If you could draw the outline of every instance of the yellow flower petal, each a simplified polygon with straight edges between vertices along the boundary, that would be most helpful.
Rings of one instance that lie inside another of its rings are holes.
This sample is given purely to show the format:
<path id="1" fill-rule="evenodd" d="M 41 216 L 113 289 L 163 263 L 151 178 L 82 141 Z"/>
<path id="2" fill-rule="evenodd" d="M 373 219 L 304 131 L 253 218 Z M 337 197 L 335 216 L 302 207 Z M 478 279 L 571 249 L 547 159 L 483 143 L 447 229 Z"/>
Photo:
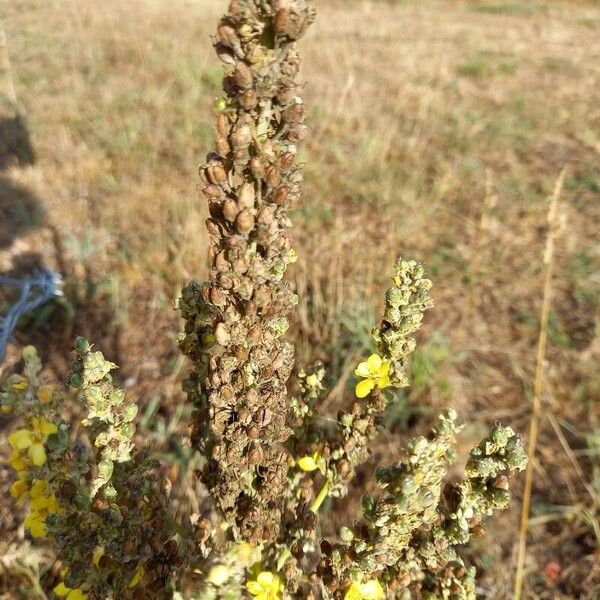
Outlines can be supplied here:
<path id="1" fill-rule="evenodd" d="M 53 593 L 62 598 L 62 597 L 66 597 L 72 590 L 72 589 L 65 586 L 64 582 L 62 582 L 53 588 Z"/>
<path id="2" fill-rule="evenodd" d="M 313 456 L 305 456 L 296 461 L 301 470 L 308 472 L 312 472 L 318 468 L 317 462 Z"/>
<path id="3" fill-rule="evenodd" d="M 10 488 L 10 492 L 12 497 L 18 500 L 26 496 L 29 490 L 28 485 L 26 481 L 22 479 L 19 479 L 13 483 Z"/>
<path id="4" fill-rule="evenodd" d="M 379 370 L 378 375 L 380 378 L 384 378 L 389 377 L 390 372 L 391 368 L 391 364 L 389 360 L 384 360 Z"/>
<path id="5" fill-rule="evenodd" d="M 355 375 L 359 377 L 367 378 L 371 376 L 371 373 L 368 362 L 364 361 L 366 362 L 360 362 L 355 371 Z"/>
<path id="6" fill-rule="evenodd" d="M 143 577 L 145 573 L 145 569 L 143 565 L 139 565 L 133 577 L 129 583 L 128 587 L 131 588 L 135 587 L 141 580 Z"/>
<path id="7" fill-rule="evenodd" d="M 344 600 L 364 600 L 358 584 L 353 582 L 350 587 L 346 592 L 345 597 L 344 595 Z"/>
<path id="8" fill-rule="evenodd" d="M 372 374 L 378 373 L 381 368 L 383 362 L 381 357 L 377 354 L 373 354 L 367 359 L 367 363 Z"/>
<path id="9" fill-rule="evenodd" d="M 41 386 L 38 390 L 37 397 L 40 403 L 45 404 L 49 403 L 52 398 L 52 389 L 48 386 Z"/>
<path id="10" fill-rule="evenodd" d="M 24 520 L 24 525 L 29 531 L 32 537 L 36 538 L 45 537 L 47 534 L 45 523 L 45 519 L 37 514 L 33 513 Z"/>
<path id="11" fill-rule="evenodd" d="M 355 391 L 356 396 L 359 398 L 363 398 L 369 395 L 369 394 L 374 387 L 374 382 L 370 379 L 365 379 L 357 384 Z"/>
<path id="12" fill-rule="evenodd" d="M 52 434 L 56 433 L 58 429 L 56 424 L 48 421 L 44 416 L 39 417 L 35 417 L 32 419 L 32 423 L 34 430 L 39 433 L 44 437 L 47 437 Z"/>
<path id="13" fill-rule="evenodd" d="M 47 482 L 44 480 L 34 480 L 32 484 L 31 491 L 31 497 L 36 498 L 44 494 L 47 488 Z"/>
<path id="14" fill-rule="evenodd" d="M 20 472 L 25 471 L 28 465 L 26 461 L 23 458 L 18 451 L 14 451 L 11 455 L 9 459 L 9 464 L 15 471 Z"/>
<path id="15" fill-rule="evenodd" d="M 24 450 L 28 448 L 33 443 L 33 439 L 30 431 L 26 429 L 20 429 L 9 435 L 8 439 L 9 443 L 14 450 Z"/>
<path id="16" fill-rule="evenodd" d="M 247 590 L 254 596 L 257 596 L 262 593 L 263 589 L 262 585 L 256 581 L 249 581 L 246 585 Z"/>
<path id="17" fill-rule="evenodd" d="M 66 598 L 66 600 L 87 600 L 88 596 L 88 595 L 84 593 L 78 588 L 69 592 L 69 593 Z"/>
<path id="18" fill-rule="evenodd" d="M 263 571 L 258 575 L 257 580 L 257 581 L 261 586 L 265 587 L 269 587 L 273 584 L 274 577 L 273 573 L 268 571 Z"/>
<path id="19" fill-rule="evenodd" d="M 94 551 L 92 557 L 92 563 L 98 568 L 101 557 L 104 555 L 104 548 L 103 548 L 99 546 Z"/>
<path id="20" fill-rule="evenodd" d="M 28 454 L 32 461 L 35 466 L 41 466 L 45 464 L 47 459 L 45 450 L 43 444 L 39 443 L 35 443 L 30 446 L 28 450 Z"/>

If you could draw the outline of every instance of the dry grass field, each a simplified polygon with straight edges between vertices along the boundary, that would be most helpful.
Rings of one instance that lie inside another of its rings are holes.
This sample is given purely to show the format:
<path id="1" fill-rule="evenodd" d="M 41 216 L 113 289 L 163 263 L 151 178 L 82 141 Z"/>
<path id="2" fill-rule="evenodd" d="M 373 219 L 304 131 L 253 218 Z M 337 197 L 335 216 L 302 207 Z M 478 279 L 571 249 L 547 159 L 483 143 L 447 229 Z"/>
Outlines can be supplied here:
<path id="1" fill-rule="evenodd" d="M 337 383 L 325 402 L 334 412 L 352 384 L 352 366 L 369 345 L 368 332 L 381 306 L 381 294 L 397 254 L 423 261 L 434 284 L 435 309 L 429 312 L 412 365 L 413 385 L 388 419 L 391 430 L 374 449 L 375 460 L 392 456 L 407 432 L 425 430 L 442 406 L 453 405 L 468 424 L 463 433 L 465 448 L 497 419 L 527 436 L 542 299 L 548 198 L 562 169 L 566 169 L 560 209 L 566 224 L 557 242 L 540 433 L 536 454 L 524 597 L 528 599 L 600 599 L 600 4 L 530 0 L 396 0 L 316 0 L 320 17 L 303 45 L 305 94 L 312 134 L 302 153 L 307 163 L 304 203 L 295 216 L 295 241 L 300 260 L 290 271 L 303 301 L 295 326 L 301 362 L 324 357 Z M 205 206 L 197 190 L 197 168 L 213 141 L 213 99 L 218 96 L 222 69 L 211 49 L 210 36 L 225 3 L 217 0 L 3 0 L 0 15 L 7 42 L 0 82 L 0 272 L 23 272 L 38 264 L 50 265 L 64 275 L 64 296 L 21 322 L 4 368 L 15 364 L 21 344 L 36 343 L 53 380 L 65 375 L 73 336 L 83 333 L 121 367 L 119 377 L 141 403 L 148 439 L 175 457 L 184 453 L 173 434 L 186 420 L 178 383 L 186 367 L 175 346 L 179 320 L 173 303 L 184 281 L 205 275 Z M 18 525 L 19 516 L 4 494 L 0 499 L 0 599 L 47 598 L 35 578 L 52 568 L 46 549 L 32 551 Z M 511 510 L 489 524 L 486 536 L 466 549 L 480 572 L 479 592 L 482 598 L 511 598 L 521 501 L 521 477 Z M 16 135 L 10 81 L 26 118 Z M 332 523 L 343 522 L 345 505 L 331 509 Z M 6 492 L 9 471 L 1 467 L 0 486 Z M 15 426 L 4 417 L 0 432 Z M 356 505 L 361 490 L 356 490 L 349 505 Z"/>

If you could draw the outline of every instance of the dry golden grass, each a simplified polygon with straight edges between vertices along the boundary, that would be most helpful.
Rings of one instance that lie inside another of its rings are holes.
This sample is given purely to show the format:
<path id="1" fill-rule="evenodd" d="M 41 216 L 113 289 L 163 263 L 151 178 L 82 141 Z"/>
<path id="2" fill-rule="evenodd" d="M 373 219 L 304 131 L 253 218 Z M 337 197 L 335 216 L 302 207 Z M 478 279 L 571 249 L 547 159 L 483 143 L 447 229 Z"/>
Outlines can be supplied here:
<path id="1" fill-rule="evenodd" d="M 392 455 L 408 424 L 421 429 L 440 407 L 451 403 L 472 423 L 465 432 L 465 445 L 498 418 L 527 433 L 543 283 L 542 255 L 546 233 L 547 198 L 562 167 L 568 169 L 562 199 L 569 226 L 556 247 L 555 291 L 548 332 L 547 378 L 534 478 L 524 598 L 594 598 L 600 591 L 598 549 L 600 482 L 593 483 L 593 467 L 600 459 L 587 448 L 588 435 L 600 435 L 600 378 L 598 374 L 600 313 L 600 7 L 595 3 L 523 1 L 318 1 L 319 19 L 304 45 L 306 93 L 312 131 L 304 156 L 308 162 L 304 205 L 296 214 L 298 262 L 292 274 L 303 300 L 296 329 L 302 359 L 331 357 L 331 371 L 342 379 L 327 400 L 330 410 L 336 409 L 356 355 L 364 353 L 368 330 L 380 306 L 380 294 L 397 253 L 424 261 L 435 284 L 436 309 L 430 313 L 413 366 L 415 384 L 398 411 L 388 416 L 393 432 L 374 450 L 378 459 Z M 0 271 L 35 259 L 33 252 L 66 275 L 66 298 L 20 326 L 18 342 L 36 341 L 54 376 L 64 373 L 67 349 L 75 332 L 85 333 L 122 366 L 122 380 L 166 423 L 180 398 L 176 380 L 184 368 L 173 342 L 178 320 L 171 303 L 185 279 L 204 276 L 204 205 L 196 190 L 196 167 L 213 142 L 211 102 L 219 93 L 220 69 L 208 40 L 224 4 L 215 0 L 100 0 L 12 1 L 2 7 L 17 96 L 24 109 L 37 161 L 32 166 L 9 166 L 0 176 Z M 489 526 L 488 536 L 468 550 L 480 569 L 482 598 L 510 598 L 518 529 L 518 497 L 511 512 Z M 13 521 L 0 512 L 8 544 L 20 538 Z"/>

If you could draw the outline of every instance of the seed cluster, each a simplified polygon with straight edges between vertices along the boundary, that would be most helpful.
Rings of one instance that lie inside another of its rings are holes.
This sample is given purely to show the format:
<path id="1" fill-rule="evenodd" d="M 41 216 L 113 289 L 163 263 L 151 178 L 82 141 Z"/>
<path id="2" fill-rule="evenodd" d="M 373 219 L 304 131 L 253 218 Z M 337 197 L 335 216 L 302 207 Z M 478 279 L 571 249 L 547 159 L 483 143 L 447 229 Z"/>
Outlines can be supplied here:
<path id="1" fill-rule="evenodd" d="M 203 478 L 227 519 L 242 538 L 253 542 L 276 539 L 287 489 L 288 456 L 281 445 L 291 435 L 287 424 L 289 405 L 286 386 L 293 364 L 294 348 L 282 337 L 288 327 L 287 316 L 298 300 L 283 276 L 288 265 L 297 259 L 285 230 L 292 226 L 287 212 L 299 203 L 302 174 L 296 163 L 299 142 L 305 137 L 304 106 L 298 95 L 299 56 L 295 46 L 315 15 L 308 0 L 234 0 L 219 25 L 215 48 L 228 70 L 224 80 L 225 97 L 218 100 L 216 152 L 210 153 L 201 171 L 204 195 L 208 198 L 210 217 L 207 222 L 209 237 L 210 283 L 204 286 L 192 283 L 183 292 L 181 308 L 186 324 L 180 347 L 194 360 L 195 370 L 184 385 L 195 405 L 195 444 L 210 457 Z"/>
<path id="2" fill-rule="evenodd" d="M 29 503 L 31 511 L 24 523 L 34 537 L 48 537 L 58 550 L 62 565 L 61 578 L 54 591 L 68 600 L 99 600 L 112 597 L 127 599 L 171 598 L 171 579 L 184 561 L 166 510 L 166 499 L 158 482 L 155 462 L 142 453 L 134 452 L 131 440 L 134 432 L 133 421 L 137 408 L 113 382 L 110 373 L 116 366 L 105 360 L 100 352 L 93 352 L 87 341 L 79 337 L 76 344 L 72 369 L 69 379 L 87 415 L 82 421 L 90 444 L 72 443 L 70 426 L 57 415 L 64 396 L 39 383 L 40 362 L 33 347 L 24 350 L 25 367 L 22 375 L 11 378 L 0 396 L 3 412 L 13 412 L 32 425 L 30 429 L 19 429 L 9 437 L 15 452 L 11 463 L 19 475 L 11 490 L 17 501 Z"/>
<path id="3" fill-rule="evenodd" d="M 410 440 L 404 447 L 400 461 L 395 466 L 379 468 L 376 474 L 379 488 L 385 493 L 377 498 L 368 495 L 363 498 L 364 519 L 353 527 L 341 528 L 341 543 L 324 542 L 322 546 L 325 556 L 319 565 L 319 573 L 327 594 L 334 598 L 343 597 L 342 591 L 355 582 L 378 580 L 401 598 L 409 600 L 416 591 L 424 598 L 447 598 L 451 600 L 475 600 L 475 570 L 465 566 L 456 551 L 456 545 L 464 543 L 481 527 L 482 517 L 492 514 L 493 510 L 506 508 L 510 497 L 508 491 L 510 474 L 525 469 L 527 461 L 520 439 L 509 427 L 496 426 L 489 436 L 472 451 L 466 469 L 466 479 L 458 484 L 445 485 L 449 464 L 455 460 L 456 413 L 449 409 L 440 418 L 440 423 L 429 438 L 419 437 Z"/>

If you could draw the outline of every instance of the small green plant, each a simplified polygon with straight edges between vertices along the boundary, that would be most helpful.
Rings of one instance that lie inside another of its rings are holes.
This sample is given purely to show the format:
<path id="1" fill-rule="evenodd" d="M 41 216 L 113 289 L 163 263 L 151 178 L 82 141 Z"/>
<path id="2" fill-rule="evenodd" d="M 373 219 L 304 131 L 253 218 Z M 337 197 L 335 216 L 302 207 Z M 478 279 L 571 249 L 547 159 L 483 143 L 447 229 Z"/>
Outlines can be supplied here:
<path id="1" fill-rule="evenodd" d="M 112 380 L 114 367 L 82 337 L 76 341 L 68 384 L 72 392 L 59 393 L 40 382 L 41 365 L 33 348 L 24 349 L 24 374 L 11 376 L 2 386 L 2 411 L 18 414 L 23 426 L 9 436 L 16 479 L 11 491 L 16 501 L 29 507 L 24 525 L 33 537 L 49 537 L 57 551 L 62 577 L 52 594 L 72 600 L 170 598 L 196 600 L 254 598 L 258 600 L 302 599 L 363 600 L 423 598 L 474 599 L 476 573 L 460 559 L 457 548 L 482 528 L 483 518 L 509 505 L 509 476 L 528 462 L 519 438 L 509 427 L 495 426 L 490 435 L 471 451 L 462 480 L 447 482 L 448 467 L 456 459 L 457 414 L 447 409 L 428 437 L 420 436 L 405 442 L 398 463 L 376 469 L 378 494 L 364 496 L 362 513 L 328 540 L 321 537 L 319 521 L 329 498 L 343 498 L 379 432 L 382 417 L 397 396 L 392 390 L 408 386 L 408 359 L 417 346 L 414 336 L 432 303 L 423 267 L 413 260 L 397 260 L 380 324 L 372 330 L 373 351 L 356 365 L 352 406 L 329 419 L 319 411 L 328 378 L 321 362 L 299 370 L 293 395 L 287 387 L 294 368 L 294 347 L 286 337 L 290 316 L 299 300 L 284 277 L 286 269 L 298 259 L 289 239 L 290 211 L 299 203 L 302 170 L 297 161 L 298 146 L 307 133 L 298 77 L 300 61 L 296 43 L 315 17 L 309 0 L 233 0 L 219 26 L 214 48 L 227 66 L 223 84 L 225 95 L 217 100 L 217 143 L 200 172 L 211 215 L 208 220 L 210 277 L 204 284 L 192 282 L 183 290 L 179 305 L 186 324 L 178 342 L 194 367 L 182 383 L 193 408 L 192 445 L 203 461 L 200 477 L 212 499 L 212 509 L 201 516 L 181 518 L 161 477 L 158 461 L 134 443 L 137 407 Z M 73 392 L 84 417 L 70 424 L 61 418 L 61 406 Z"/>

